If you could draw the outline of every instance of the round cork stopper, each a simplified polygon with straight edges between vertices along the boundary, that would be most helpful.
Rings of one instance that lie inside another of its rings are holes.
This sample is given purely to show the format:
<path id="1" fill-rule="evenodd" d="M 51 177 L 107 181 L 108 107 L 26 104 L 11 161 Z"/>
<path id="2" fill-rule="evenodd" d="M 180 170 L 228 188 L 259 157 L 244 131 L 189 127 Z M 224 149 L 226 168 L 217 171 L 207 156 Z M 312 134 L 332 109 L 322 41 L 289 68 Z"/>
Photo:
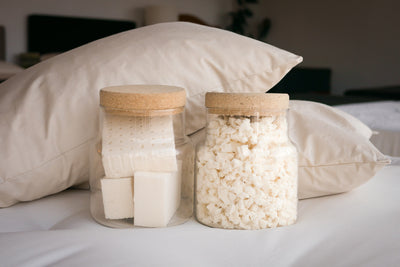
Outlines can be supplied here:
<path id="1" fill-rule="evenodd" d="M 253 116 L 258 114 L 261 115 L 266 115 L 277 112 L 281 112 L 287 109 L 289 105 L 289 98 L 288 94 L 270 93 L 231 93 L 210 92 L 206 93 L 205 103 L 209 113 L 215 114 L 234 115 L 240 115 Z"/>
<path id="2" fill-rule="evenodd" d="M 180 87 L 161 85 L 124 85 L 122 86 L 116 86 L 106 87 L 100 90 L 100 105 L 104 108 L 107 113 L 126 115 L 134 115 L 151 116 L 173 114 L 182 112 L 186 101 L 186 93 L 184 89 Z"/>

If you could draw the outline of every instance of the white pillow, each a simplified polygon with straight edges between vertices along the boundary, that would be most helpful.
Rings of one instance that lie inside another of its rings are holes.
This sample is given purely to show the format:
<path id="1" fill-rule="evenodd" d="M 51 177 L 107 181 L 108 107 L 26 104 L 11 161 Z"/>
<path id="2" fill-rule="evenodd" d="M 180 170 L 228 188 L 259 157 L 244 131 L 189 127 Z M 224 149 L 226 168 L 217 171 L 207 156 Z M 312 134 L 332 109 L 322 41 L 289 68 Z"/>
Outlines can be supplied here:
<path id="1" fill-rule="evenodd" d="M 21 66 L 20 68 L 19 66 L 9 62 L 3 61 L 0 60 L 0 80 L 4 80 L 9 78 L 18 73 L 24 70 Z"/>
<path id="2" fill-rule="evenodd" d="M 288 113 L 289 131 L 290 138 L 297 148 L 299 155 L 299 182 L 298 195 L 300 199 L 322 196 L 350 191 L 369 180 L 382 168 L 390 162 L 369 140 L 372 134 L 371 129 L 354 117 L 338 109 L 323 104 L 306 101 L 298 101 L 292 100 L 290 104 L 290 109 Z"/>
<path id="3" fill-rule="evenodd" d="M 88 179 L 88 160 L 89 142 L 97 135 L 98 125 L 98 116 L 99 90 L 107 86 L 127 84 L 159 84 L 179 86 L 187 89 L 187 107 L 186 118 L 188 134 L 205 126 L 204 95 L 207 91 L 239 92 L 244 91 L 264 92 L 274 86 L 292 67 L 301 62 L 302 58 L 264 43 L 223 30 L 189 23 L 175 22 L 152 25 L 118 34 L 89 44 L 52 58 L 36 65 L 13 77 L 0 85 L 0 159 L 0 207 L 9 206 L 19 201 L 28 201 L 58 192 Z"/>

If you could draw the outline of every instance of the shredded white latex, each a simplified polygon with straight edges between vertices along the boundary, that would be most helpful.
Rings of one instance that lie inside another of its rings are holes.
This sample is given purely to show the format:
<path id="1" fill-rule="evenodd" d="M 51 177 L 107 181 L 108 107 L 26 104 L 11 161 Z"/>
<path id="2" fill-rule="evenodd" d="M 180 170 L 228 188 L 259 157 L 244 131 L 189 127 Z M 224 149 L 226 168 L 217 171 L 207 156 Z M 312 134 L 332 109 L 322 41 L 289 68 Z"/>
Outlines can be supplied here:
<path id="1" fill-rule="evenodd" d="M 262 229 L 293 224 L 297 217 L 297 153 L 295 148 L 288 139 L 286 117 L 282 114 L 270 116 L 265 116 L 256 121 L 254 118 L 233 116 L 210 116 L 205 145 L 198 150 L 197 157 L 196 212 L 197 219 L 204 224 L 217 227 L 236 229 Z"/>

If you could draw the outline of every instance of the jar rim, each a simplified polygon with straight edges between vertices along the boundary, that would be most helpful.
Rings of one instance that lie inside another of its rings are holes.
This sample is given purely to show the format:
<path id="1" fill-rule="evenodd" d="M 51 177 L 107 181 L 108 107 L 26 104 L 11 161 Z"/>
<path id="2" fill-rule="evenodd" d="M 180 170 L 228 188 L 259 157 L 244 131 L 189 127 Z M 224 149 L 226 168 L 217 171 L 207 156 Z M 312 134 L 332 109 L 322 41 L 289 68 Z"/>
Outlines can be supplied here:
<path id="1" fill-rule="evenodd" d="M 122 85 L 118 86 L 111 86 L 100 89 L 100 105 L 107 110 L 123 110 L 127 112 L 132 111 L 136 113 L 141 110 L 147 111 L 152 110 L 171 110 L 184 107 L 186 102 L 186 94 L 185 89 L 177 86 L 159 85 Z"/>
<path id="2" fill-rule="evenodd" d="M 207 108 L 210 113 L 221 114 L 236 114 L 238 112 L 245 116 L 247 112 L 250 115 L 258 113 L 261 114 L 267 114 L 273 111 L 281 111 L 286 110 L 289 106 L 289 94 L 273 93 L 233 93 L 211 92 L 206 93 L 205 103 Z"/>

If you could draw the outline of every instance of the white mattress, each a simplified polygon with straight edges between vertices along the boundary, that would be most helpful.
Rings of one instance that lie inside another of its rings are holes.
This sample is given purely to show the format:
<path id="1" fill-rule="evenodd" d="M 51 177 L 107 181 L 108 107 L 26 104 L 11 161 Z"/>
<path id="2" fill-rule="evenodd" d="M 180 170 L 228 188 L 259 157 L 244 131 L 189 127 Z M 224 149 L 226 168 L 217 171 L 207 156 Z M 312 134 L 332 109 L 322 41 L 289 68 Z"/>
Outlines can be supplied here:
<path id="1" fill-rule="evenodd" d="M 400 157 L 400 101 L 378 101 L 380 102 L 363 103 L 340 105 L 336 107 L 354 116 L 370 127 L 375 133 L 371 138 L 371 142 L 383 153 L 392 157 Z"/>
<path id="2" fill-rule="evenodd" d="M 295 225 L 275 229 L 257 230 L 226 230 L 210 228 L 199 224 L 193 219 L 182 225 L 169 228 L 153 229 L 147 228 L 125 229 L 113 229 L 104 227 L 94 222 L 89 213 L 89 190 L 70 190 L 32 202 L 18 204 L 7 209 L 0 209 L 0 266 L 270 266 L 400 266 L 400 166 L 388 166 L 378 173 L 372 180 L 349 193 L 299 201 L 299 218 Z"/>

